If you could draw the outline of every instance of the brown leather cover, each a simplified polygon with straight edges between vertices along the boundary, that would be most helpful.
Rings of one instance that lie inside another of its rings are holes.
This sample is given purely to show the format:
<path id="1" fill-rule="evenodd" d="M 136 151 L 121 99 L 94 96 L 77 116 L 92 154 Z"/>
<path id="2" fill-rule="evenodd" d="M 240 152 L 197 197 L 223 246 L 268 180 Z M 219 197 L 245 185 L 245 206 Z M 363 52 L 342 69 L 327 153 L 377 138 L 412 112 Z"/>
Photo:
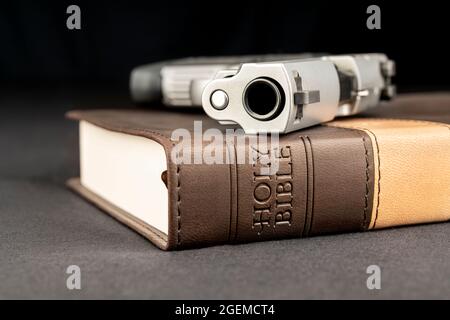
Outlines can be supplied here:
<path id="1" fill-rule="evenodd" d="M 359 126 L 368 119 L 351 119 L 357 123 L 344 123 L 347 119 L 281 136 L 280 145 L 276 155 L 279 159 L 280 169 L 276 174 L 261 176 L 258 172 L 258 164 L 235 164 L 211 165 L 201 164 L 177 165 L 170 160 L 170 153 L 174 145 L 170 138 L 171 132 L 178 128 L 192 129 L 194 120 L 202 120 L 204 130 L 214 127 L 224 131 L 215 121 L 200 113 L 185 113 L 162 110 L 107 110 L 73 111 L 67 114 L 73 120 L 84 120 L 108 130 L 146 137 L 155 140 L 164 146 L 168 160 L 166 177 L 169 196 L 169 234 L 165 235 L 105 201 L 82 186 L 76 178 L 68 182 L 70 187 L 95 204 L 149 239 L 162 249 L 168 250 L 222 244 L 308 236 L 351 231 L 364 231 L 374 227 L 375 214 L 380 216 L 379 228 L 403 224 L 450 220 L 450 203 L 446 202 L 442 205 L 432 205 L 434 214 L 428 217 L 424 211 L 414 213 L 417 218 L 403 219 L 394 217 L 396 210 L 403 215 L 408 213 L 403 210 L 413 208 L 412 197 L 399 199 L 398 206 L 391 204 L 396 200 L 391 183 L 381 185 L 382 178 L 378 140 L 366 129 Z M 389 105 L 378 108 L 368 115 L 372 117 L 410 118 L 450 122 L 450 94 L 434 95 L 412 95 L 400 97 Z M 380 132 L 383 141 L 383 150 L 390 150 L 413 134 L 422 135 L 421 126 L 416 126 L 406 135 L 396 135 L 403 130 L 391 120 L 376 120 L 395 128 L 395 134 L 387 137 L 385 131 Z M 427 152 L 427 141 L 438 138 L 442 143 L 450 141 L 450 132 L 437 129 L 423 143 L 410 143 L 415 153 Z M 398 174 L 398 165 L 403 166 L 416 160 L 407 153 L 407 157 L 400 158 L 404 163 L 394 163 L 388 172 Z M 250 141 L 246 139 L 246 144 L 235 144 L 229 154 L 235 156 L 241 147 L 248 151 Z M 444 180 L 435 173 L 432 179 L 440 179 L 436 185 L 450 185 L 450 180 Z M 449 196 L 449 189 L 444 189 L 443 197 L 437 197 L 432 201 L 439 202 Z M 450 153 L 442 153 L 441 160 L 450 163 Z M 387 201 L 380 200 L 380 190 L 384 191 Z M 450 169 L 449 164 L 440 166 L 441 170 Z M 442 124 L 432 125 L 440 129 Z"/>

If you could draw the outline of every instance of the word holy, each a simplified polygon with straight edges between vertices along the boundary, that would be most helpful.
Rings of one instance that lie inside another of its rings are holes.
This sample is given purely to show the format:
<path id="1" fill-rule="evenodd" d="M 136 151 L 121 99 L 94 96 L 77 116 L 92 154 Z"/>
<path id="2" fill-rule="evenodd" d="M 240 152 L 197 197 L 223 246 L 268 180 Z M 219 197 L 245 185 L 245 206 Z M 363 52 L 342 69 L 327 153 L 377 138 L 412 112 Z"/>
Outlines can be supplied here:
<path id="1" fill-rule="evenodd" d="M 253 229 L 259 235 L 263 233 L 265 229 L 281 228 L 291 225 L 292 213 L 293 208 L 292 201 L 294 196 L 293 183 L 292 160 L 291 150 L 290 146 L 284 146 L 274 155 L 278 160 L 278 168 L 275 174 L 270 175 L 262 174 L 257 170 L 260 165 L 261 159 L 264 159 L 264 155 L 259 156 L 257 162 L 253 167 Z"/>
<path id="2" fill-rule="evenodd" d="M 275 156 L 280 148 L 279 143 L 279 134 L 275 132 L 274 133 L 262 132 L 257 135 L 246 135 L 242 129 L 226 129 L 225 133 L 216 128 L 211 128 L 203 131 L 202 121 L 194 121 L 194 128 L 193 132 L 183 128 L 175 129 L 171 135 L 171 139 L 175 144 L 171 152 L 171 161 L 177 164 L 247 164 L 254 165 L 257 160 L 261 168 L 261 174 L 273 174 L 277 172 L 279 159 Z M 260 155 L 266 155 L 264 158 Z"/>

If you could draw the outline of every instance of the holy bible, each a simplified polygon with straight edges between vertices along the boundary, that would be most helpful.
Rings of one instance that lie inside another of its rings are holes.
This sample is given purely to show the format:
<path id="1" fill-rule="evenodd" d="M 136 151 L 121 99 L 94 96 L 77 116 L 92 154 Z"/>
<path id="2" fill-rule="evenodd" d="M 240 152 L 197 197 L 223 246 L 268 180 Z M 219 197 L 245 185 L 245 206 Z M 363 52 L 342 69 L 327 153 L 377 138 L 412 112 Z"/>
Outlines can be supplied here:
<path id="1" fill-rule="evenodd" d="M 418 94 L 401 96 L 394 101 L 367 114 L 338 120 L 311 128 L 283 135 L 264 152 L 258 150 L 250 136 L 237 140 L 215 143 L 220 149 L 214 153 L 223 155 L 224 163 L 176 162 L 173 157 L 179 141 L 173 137 L 176 131 L 195 136 L 195 126 L 200 124 L 202 132 L 228 133 L 228 128 L 221 126 L 203 114 L 160 109 L 148 110 L 98 110 L 72 111 L 67 114 L 68 118 L 79 121 L 80 147 L 80 177 L 70 179 L 67 183 L 69 187 L 101 209 L 147 238 L 164 251 L 215 245 L 311 236 L 336 233 L 365 231 L 398 226 L 450 220 L 450 94 Z M 183 157 L 193 159 L 199 151 L 193 144 L 191 148 L 183 148 Z M 251 152 L 256 155 L 253 162 L 238 162 L 239 154 L 247 155 Z M 210 146 L 211 139 L 198 139 L 203 148 Z M 278 164 L 276 170 L 260 170 L 274 163 Z M 270 162 L 259 162 L 266 155 L 271 155 Z"/>

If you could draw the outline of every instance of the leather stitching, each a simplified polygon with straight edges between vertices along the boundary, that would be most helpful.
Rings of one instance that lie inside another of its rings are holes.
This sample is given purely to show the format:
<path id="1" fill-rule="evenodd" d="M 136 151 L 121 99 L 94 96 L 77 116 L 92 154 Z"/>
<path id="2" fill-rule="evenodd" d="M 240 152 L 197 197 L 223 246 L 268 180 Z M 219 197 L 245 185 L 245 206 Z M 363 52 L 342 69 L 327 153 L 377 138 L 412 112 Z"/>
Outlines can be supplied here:
<path id="1" fill-rule="evenodd" d="M 379 151 L 379 146 L 377 136 L 370 130 L 366 128 L 353 126 L 348 126 L 344 127 L 336 127 L 339 128 L 354 130 L 367 131 L 373 135 L 376 147 L 377 158 L 378 166 L 378 179 L 377 183 L 378 187 L 377 198 L 377 206 L 375 211 L 375 215 L 374 224 L 372 228 L 373 229 L 375 228 L 378 217 L 381 191 L 381 163 Z"/>
<path id="2" fill-rule="evenodd" d="M 367 213 L 369 202 L 369 193 L 370 189 L 369 182 L 370 177 L 369 170 L 369 164 L 370 166 L 368 155 L 368 150 L 366 144 L 366 139 L 364 135 L 361 135 L 365 151 L 366 171 L 366 186 L 365 201 L 365 205 L 363 213 L 363 229 L 365 229 L 367 224 Z"/>
<path id="3" fill-rule="evenodd" d="M 376 146 L 377 155 L 378 169 L 378 183 L 377 181 L 378 186 L 377 199 L 377 204 L 375 217 L 373 226 L 373 230 L 375 228 L 379 213 L 380 200 L 381 190 L 381 163 L 380 159 L 379 146 L 377 137 L 372 131 L 368 129 L 363 129 L 369 132 L 373 135 Z"/>
<path id="4" fill-rule="evenodd" d="M 363 223 L 362 228 L 365 229 L 368 223 L 368 215 L 367 213 L 369 206 L 370 180 L 370 169 L 369 171 L 370 163 L 368 154 L 368 150 L 366 144 L 366 139 L 365 135 L 361 134 L 361 128 L 353 127 L 341 127 L 328 124 L 324 125 L 340 129 L 353 131 L 357 133 L 362 139 L 363 145 L 365 151 L 366 171 L 366 181 L 365 200 L 365 204 L 363 212 Z M 377 149 L 378 163 L 380 163 L 379 159 L 378 150 L 378 144 Z M 379 192 L 378 194 L 377 201 L 377 206 L 379 202 Z M 378 206 L 376 216 L 377 218 L 378 212 Z M 377 185 L 380 185 L 379 180 Z M 378 192 L 380 189 L 378 187 Z"/>

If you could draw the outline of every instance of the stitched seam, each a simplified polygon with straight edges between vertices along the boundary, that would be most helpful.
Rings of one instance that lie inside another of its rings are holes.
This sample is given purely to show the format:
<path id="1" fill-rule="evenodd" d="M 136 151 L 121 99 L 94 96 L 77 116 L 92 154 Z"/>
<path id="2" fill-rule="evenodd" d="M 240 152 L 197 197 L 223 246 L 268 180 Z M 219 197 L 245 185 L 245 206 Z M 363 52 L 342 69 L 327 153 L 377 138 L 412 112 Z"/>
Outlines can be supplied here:
<path id="1" fill-rule="evenodd" d="M 365 201 L 365 205 L 363 215 L 363 228 L 365 228 L 367 224 L 367 212 L 369 201 L 369 190 L 370 192 L 369 181 L 370 177 L 369 172 L 369 167 L 368 150 L 366 144 L 366 139 L 364 135 L 362 135 L 362 138 L 365 151 L 366 171 L 366 186 Z"/>
<path id="2" fill-rule="evenodd" d="M 373 229 L 375 229 L 378 217 L 380 203 L 381 183 L 381 164 L 379 150 L 379 146 L 377 137 L 371 130 L 367 129 L 364 129 L 371 133 L 374 137 L 374 138 L 376 145 L 377 152 L 378 170 L 378 186 L 377 203 L 376 214 L 373 226 Z"/>
<path id="3" fill-rule="evenodd" d="M 378 217 L 380 203 L 381 183 L 381 164 L 379 150 L 379 146 L 377 136 L 370 130 L 366 128 L 361 128 L 353 126 L 344 127 L 340 127 L 336 126 L 336 128 L 348 129 L 353 130 L 364 130 L 369 132 L 373 135 L 376 146 L 377 155 L 378 169 L 378 179 L 377 183 L 378 187 L 377 198 L 377 207 L 376 207 L 374 223 L 372 229 L 375 229 L 376 224 Z"/>
<path id="4" fill-rule="evenodd" d="M 353 131 L 357 133 L 362 139 L 365 152 L 366 170 L 366 183 L 365 202 L 365 206 L 363 212 L 363 229 L 366 228 L 368 215 L 367 214 L 369 204 L 370 182 L 369 184 L 370 177 L 370 173 L 369 171 L 370 163 L 368 155 L 368 150 L 366 144 L 366 140 L 365 135 L 361 133 L 361 129 L 356 127 L 342 127 L 326 124 L 328 126 L 340 129 Z M 379 192 L 380 188 L 378 188 L 377 207 L 376 218 L 378 214 Z M 378 150 L 378 142 L 377 147 L 378 163 L 380 163 L 379 159 Z M 377 185 L 380 186 L 379 180 Z M 380 167 L 378 165 L 378 172 Z M 380 177 L 380 174 L 377 176 Z"/>

